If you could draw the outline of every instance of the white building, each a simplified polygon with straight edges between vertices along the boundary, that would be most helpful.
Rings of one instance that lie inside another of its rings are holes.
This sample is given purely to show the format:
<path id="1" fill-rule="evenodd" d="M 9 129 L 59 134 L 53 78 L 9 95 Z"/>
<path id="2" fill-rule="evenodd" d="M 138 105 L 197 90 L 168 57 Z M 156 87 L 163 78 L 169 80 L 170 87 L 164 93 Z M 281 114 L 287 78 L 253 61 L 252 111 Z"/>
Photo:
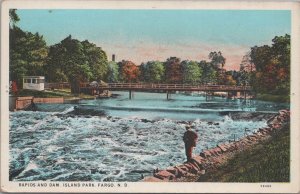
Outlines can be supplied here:
<path id="1" fill-rule="evenodd" d="M 24 76 L 23 79 L 23 89 L 36 90 L 40 91 L 44 90 L 44 86 L 45 78 L 44 76 Z"/>

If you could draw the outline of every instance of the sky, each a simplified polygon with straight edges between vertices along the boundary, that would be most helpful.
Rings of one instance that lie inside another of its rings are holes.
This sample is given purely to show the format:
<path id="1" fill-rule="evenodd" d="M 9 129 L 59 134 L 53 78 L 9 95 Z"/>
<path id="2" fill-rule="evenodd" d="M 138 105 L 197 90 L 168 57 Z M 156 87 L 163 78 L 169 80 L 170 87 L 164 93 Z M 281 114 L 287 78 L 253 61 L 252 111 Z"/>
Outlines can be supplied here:
<path id="1" fill-rule="evenodd" d="M 276 36 L 282 36 L 291 32 L 291 13 L 287 10 L 61 10 L 40 10 L 20 9 L 16 11 L 20 18 L 18 25 L 21 29 L 34 33 L 37 32 L 42 35 L 49 46 L 58 43 L 69 35 L 81 41 L 88 40 L 100 47 L 106 52 L 109 60 L 111 60 L 111 55 L 115 53 L 117 61 L 126 60 L 130 60 L 138 65 L 144 62 L 155 60 L 163 61 L 172 56 L 178 57 L 182 60 L 209 60 L 208 56 L 211 51 L 221 51 L 226 60 L 225 68 L 228 70 L 238 70 L 243 56 L 255 45 L 260 46 L 266 44 L 272 44 L 271 40 Z"/>

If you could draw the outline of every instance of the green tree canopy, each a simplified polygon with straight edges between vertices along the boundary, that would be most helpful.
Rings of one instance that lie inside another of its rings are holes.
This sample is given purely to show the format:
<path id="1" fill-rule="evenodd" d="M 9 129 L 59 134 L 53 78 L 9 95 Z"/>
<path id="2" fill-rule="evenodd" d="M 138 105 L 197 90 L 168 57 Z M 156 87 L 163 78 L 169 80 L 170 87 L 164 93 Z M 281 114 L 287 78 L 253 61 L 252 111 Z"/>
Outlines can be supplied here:
<path id="1" fill-rule="evenodd" d="M 200 60 L 199 66 L 202 70 L 201 83 L 206 84 L 210 84 L 208 83 L 212 84 L 216 83 L 217 79 L 217 72 L 214 67 L 213 64 L 204 60 L 202 60 L 201 62 Z"/>
<path id="2" fill-rule="evenodd" d="M 29 32 L 26 32 L 15 26 L 12 28 L 10 28 L 9 39 L 10 37 L 9 44 L 9 49 L 10 54 L 9 59 L 10 75 L 10 79 L 17 81 L 18 85 L 21 85 L 23 76 L 28 75 L 34 76 L 35 75 L 44 75 L 43 67 L 48 56 L 48 48 L 44 39 L 44 38 L 37 33 L 33 34 Z"/>
<path id="3" fill-rule="evenodd" d="M 85 54 L 84 47 L 81 42 L 75 39 L 72 39 L 71 35 L 70 35 L 59 43 L 55 45 L 50 47 L 49 57 L 47 70 L 52 69 L 55 71 L 61 71 L 68 79 L 71 84 L 71 93 L 79 93 L 80 83 L 88 81 L 93 75 L 91 68 L 90 68 L 88 59 Z"/>
<path id="4" fill-rule="evenodd" d="M 144 82 L 149 82 L 150 78 L 149 75 L 150 77 L 149 70 L 149 65 L 148 67 L 147 63 L 142 62 L 140 66 L 139 67 L 140 74 L 139 77 L 139 81 Z"/>
<path id="5" fill-rule="evenodd" d="M 141 72 L 142 78 L 145 82 L 154 83 L 159 83 L 164 81 L 165 68 L 164 67 L 163 63 L 158 61 L 149 61 L 145 64 L 142 64 L 140 68 Z"/>
<path id="6" fill-rule="evenodd" d="M 111 62 L 108 62 L 108 66 L 107 81 L 110 82 L 118 82 L 119 80 L 119 67 L 117 63 L 113 61 L 109 61 Z"/>
<path id="7" fill-rule="evenodd" d="M 85 56 L 92 73 L 91 79 L 99 81 L 100 80 L 106 80 L 108 71 L 108 62 L 106 54 L 101 48 L 102 47 L 97 47 L 95 44 L 91 43 L 87 40 L 84 41 L 80 43 L 83 45 L 83 52 Z"/>
<path id="8" fill-rule="evenodd" d="M 218 52 L 214 51 L 215 52 L 210 52 L 209 56 L 209 60 L 210 59 L 213 66 L 216 70 L 224 67 L 226 60 L 222 55 L 222 54 L 219 50 Z"/>
<path id="9" fill-rule="evenodd" d="M 256 46 L 252 47 L 250 53 L 251 61 L 255 66 L 256 71 L 255 76 L 255 82 L 253 83 L 254 87 L 257 92 L 277 94 L 284 94 L 289 95 L 290 89 L 290 35 L 286 35 L 284 36 L 277 36 L 271 41 L 273 42 L 271 46 L 267 45 L 260 46 Z"/>
<path id="10" fill-rule="evenodd" d="M 16 12 L 18 10 L 14 9 L 10 9 L 9 11 L 10 25 L 11 29 L 13 26 L 14 28 L 16 24 L 19 20 L 20 22 L 20 19 Z"/>
<path id="11" fill-rule="evenodd" d="M 184 61 L 182 62 L 183 76 L 183 83 L 190 84 L 196 84 L 200 82 L 202 74 L 202 69 L 198 64 L 196 61 Z"/>

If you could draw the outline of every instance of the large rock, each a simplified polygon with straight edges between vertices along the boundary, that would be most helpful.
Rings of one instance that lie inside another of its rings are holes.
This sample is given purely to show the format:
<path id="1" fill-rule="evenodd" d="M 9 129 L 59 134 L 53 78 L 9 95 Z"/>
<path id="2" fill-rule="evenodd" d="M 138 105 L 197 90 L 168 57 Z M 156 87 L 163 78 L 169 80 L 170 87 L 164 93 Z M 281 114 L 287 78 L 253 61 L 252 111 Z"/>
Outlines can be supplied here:
<path id="1" fill-rule="evenodd" d="M 154 174 L 154 177 L 158 178 L 162 180 L 174 180 L 176 178 L 175 175 L 165 170 L 163 170 L 159 172 Z"/>
<path id="2" fill-rule="evenodd" d="M 149 176 L 151 177 L 145 177 L 143 180 L 143 182 L 163 182 L 163 180 L 155 177 Z"/>
<path id="3" fill-rule="evenodd" d="M 225 153 L 227 150 L 226 146 L 224 145 L 226 144 L 221 144 L 216 147 L 219 147 L 221 149 L 222 153 Z"/>
<path id="4" fill-rule="evenodd" d="M 188 173 L 179 167 L 177 165 L 175 168 L 177 169 L 177 173 L 178 173 L 176 177 L 179 178 L 186 175 Z"/>
<path id="5" fill-rule="evenodd" d="M 199 155 L 200 156 L 196 156 L 191 159 L 196 162 L 198 162 L 196 163 L 200 165 L 203 161 L 204 163 L 205 159 Z"/>
<path id="6" fill-rule="evenodd" d="M 212 156 L 210 152 L 207 150 L 206 150 L 200 153 L 201 158 L 202 157 L 207 158 Z"/>
<path id="7" fill-rule="evenodd" d="M 177 178 L 178 173 L 178 169 L 177 169 L 173 167 L 170 167 L 165 170 L 169 172 L 170 172 L 170 173 L 175 175 Z"/>
<path id="8" fill-rule="evenodd" d="M 189 162 L 190 163 L 186 163 L 185 165 L 188 169 L 188 172 L 195 174 L 197 174 L 198 170 L 199 171 L 201 170 L 196 166 Z"/>
<path id="9" fill-rule="evenodd" d="M 190 162 L 200 170 L 203 170 L 204 169 L 203 164 L 200 164 L 196 162 L 193 160 Z"/>

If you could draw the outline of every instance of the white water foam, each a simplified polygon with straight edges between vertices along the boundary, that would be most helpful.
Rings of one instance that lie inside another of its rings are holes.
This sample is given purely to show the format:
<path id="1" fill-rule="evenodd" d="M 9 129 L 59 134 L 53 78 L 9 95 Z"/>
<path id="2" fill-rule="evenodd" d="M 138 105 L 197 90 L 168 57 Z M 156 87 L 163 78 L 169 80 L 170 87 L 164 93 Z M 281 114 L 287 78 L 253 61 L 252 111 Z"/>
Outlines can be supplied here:
<path id="1" fill-rule="evenodd" d="M 199 136 L 196 149 L 193 153 L 198 154 L 204 149 L 214 147 L 218 144 L 243 137 L 245 132 L 245 128 L 253 132 L 259 128 L 267 126 L 265 121 L 232 120 L 227 114 L 219 113 L 226 111 L 233 112 L 247 107 L 240 101 L 227 101 L 217 98 L 212 102 L 206 102 L 203 96 L 185 96 L 172 94 L 172 101 L 167 101 L 164 94 L 136 94 L 135 99 L 131 101 L 121 93 L 122 95 L 115 99 L 84 101 L 80 104 L 76 104 L 79 108 L 84 108 L 102 111 L 104 106 L 109 107 L 115 107 L 120 106 L 120 110 L 105 110 L 110 117 L 86 116 L 77 116 L 70 114 L 74 109 L 75 104 L 52 105 L 36 105 L 43 111 L 37 112 L 26 111 L 10 112 L 10 163 L 12 172 L 16 169 L 23 170 L 22 174 L 12 176 L 14 181 L 39 180 L 72 181 L 136 181 L 141 179 L 141 174 L 147 175 L 157 168 L 161 169 L 181 163 L 186 160 L 182 137 L 185 130 L 185 124 L 189 121 Z M 253 110 L 266 111 L 276 111 L 274 104 L 253 102 Z M 133 106 L 140 110 L 130 110 Z"/>

